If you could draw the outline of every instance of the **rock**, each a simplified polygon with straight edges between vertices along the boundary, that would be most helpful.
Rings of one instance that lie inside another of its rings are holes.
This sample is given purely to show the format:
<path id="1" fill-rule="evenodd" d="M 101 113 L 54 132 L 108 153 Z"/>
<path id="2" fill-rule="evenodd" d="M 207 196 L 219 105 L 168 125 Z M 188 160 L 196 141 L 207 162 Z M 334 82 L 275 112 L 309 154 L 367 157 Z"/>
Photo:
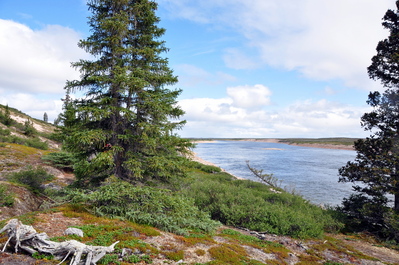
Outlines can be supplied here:
<path id="1" fill-rule="evenodd" d="M 75 228 L 67 228 L 64 232 L 65 235 L 76 235 L 80 237 L 83 237 L 84 235 L 83 231 L 81 229 Z"/>

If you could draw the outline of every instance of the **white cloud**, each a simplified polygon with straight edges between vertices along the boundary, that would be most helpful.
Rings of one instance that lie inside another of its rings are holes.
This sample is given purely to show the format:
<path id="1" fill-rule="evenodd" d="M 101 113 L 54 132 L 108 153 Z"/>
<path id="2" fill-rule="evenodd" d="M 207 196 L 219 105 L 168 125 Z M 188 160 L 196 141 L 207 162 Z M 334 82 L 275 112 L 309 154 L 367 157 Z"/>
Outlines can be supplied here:
<path id="1" fill-rule="evenodd" d="M 40 93 L 64 93 L 63 88 L 67 79 L 75 79 L 79 77 L 79 73 L 70 67 L 70 63 L 78 60 L 87 56 L 82 49 L 77 47 L 77 43 L 79 39 L 79 34 L 68 28 L 55 25 L 51 25 L 46 27 L 41 30 L 35 31 L 24 25 L 13 21 L 0 19 L 0 49 L 3 53 L 0 57 L 0 88 L 15 92 Z"/>
<path id="2" fill-rule="evenodd" d="M 227 88 L 227 93 L 233 101 L 233 105 L 240 108 L 256 108 L 262 106 L 269 105 L 270 101 L 271 91 L 266 87 L 259 84 L 254 86 L 245 86 L 231 87 Z"/>
<path id="3" fill-rule="evenodd" d="M 182 136 L 187 137 L 259 137 L 270 138 L 274 137 L 278 138 L 287 137 L 331 137 L 335 136 L 356 137 L 363 137 L 367 135 L 360 126 L 360 117 L 370 109 L 363 107 L 356 107 L 323 100 L 316 101 L 308 100 L 296 102 L 284 108 L 276 110 L 271 110 L 267 106 L 262 109 L 253 109 L 248 105 L 242 105 L 239 107 L 235 104 L 236 100 L 230 97 L 218 99 L 204 98 L 186 99 L 179 102 L 180 106 L 186 111 L 185 119 L 188 121 L 182 132 Z"/>
<path id="4" fill-rule="evenodd" d="M 42 120 L 44 112 L 48 113 L 49 121 L 53 121 L 61 110 L 62 104 L 60 100 L 65 94 L 64 88 L 66 80 L 73 80 L 79 78 L 79 73 L 72 68 L 70 64 L 81 59 L 88 58 L 88 55 L 81 49 L 77 45 L 80 38 L 79 34 L 71 29 L 56 25 L 49 25 L 40 30 L 33 30 L 25 25 L 13 21 L 0 19 L 0 49 L 1 53 L 0 60 L 0 103 L 18 109 L 27 114 Z"/>
<path id="5" fill-rule="evenodd" d="M 371 90 L 376 88 L 377 84 L 369 80 L 366 70 L 371 58 L 375 53 L 375 48 L 378 42 L 387 36 L 387 32 L 381 27 L 381 19 L 388 8 L 396 8 L 393 0 L 351 0 L 285 0 L 205 0 L 196 2 L 184 0 L 161 0 L 160 3 L 166 7 L 173 16 L 217 26 L 220 28 L 229 27 L 234 29 L 247 39 L 246 47 L 257 47 L 259 54 L 259 61 L 280 68 L 299 71 L 308 78 L 318 80 L 341 80 L 348 86 Z M 245 62 L 241 67 L 234 58 L 234 49 L 225 55 L 226 64 L 232 68 L 245 67 Z M 236 53 L 236 58 L 241 57 L 246 63 L 248 59 L 242 53 Z"/>

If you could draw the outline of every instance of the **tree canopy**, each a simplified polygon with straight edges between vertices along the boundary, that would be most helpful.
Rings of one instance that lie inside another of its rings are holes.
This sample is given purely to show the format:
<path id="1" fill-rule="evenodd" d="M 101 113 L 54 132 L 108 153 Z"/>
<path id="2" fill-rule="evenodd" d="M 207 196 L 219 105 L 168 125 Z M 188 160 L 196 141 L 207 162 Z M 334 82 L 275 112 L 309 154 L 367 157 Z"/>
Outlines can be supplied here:
<path id="1" fill-rule="evenodd" d="M 382 24 L 384 28 L 389 30 L 389 36 L 385 39 L 379 42 L 376 49 L 377 53 L 375 56 L 373 56 L 371 65 L 367 69 L 370 78 L 374 80 L 378 80 L 386 87 L 398 87 L 399 83 L 399 15 L 398 11 L 388 10 L 383 18 L 383 22 Z M 399 1 L 396 1 L 396 4 L 399 10 Z"/>
<path id="2" fill-rule="evenodd" d="M 92 35 L 77 45 L 92 55 L 92 60 L 81 60 L 71 65 L 81 72 L 81 78 L 77 80 L 67 81 L 66 88 L 67 94 L 64 104 L 64 111 L 62 115 L 63 129 L 65 136 L 65 148 L 75 154 L 81 160 L 74 169 L 79 180 L 89 179 L 91 183 L 101 181 L 112 174 L 120 179 L 132 181 L 153 178 L 163 180 L 183 174 L 182 165 L 184 158 L 182 154 L 186 153 L 191 144 L 177 135 L 174 131 L 182 128 L 186 121 L 179 121 L 184 112 L 177 104 L 176 100 L 181 91 L 167 88 L 177 83 L 177 78 L 168 66 L 168 59 L 163 57 L 168 50 L 160 38 L 166 30 L 157 26 L 160 20 L 156 15 L 157 2 L 149 0 L 89 0 L 88 5 L 92 15 L 89 19 Z M 78 98 L 72 95 L 76 92 L 83 93 L 83 97 Z"/>

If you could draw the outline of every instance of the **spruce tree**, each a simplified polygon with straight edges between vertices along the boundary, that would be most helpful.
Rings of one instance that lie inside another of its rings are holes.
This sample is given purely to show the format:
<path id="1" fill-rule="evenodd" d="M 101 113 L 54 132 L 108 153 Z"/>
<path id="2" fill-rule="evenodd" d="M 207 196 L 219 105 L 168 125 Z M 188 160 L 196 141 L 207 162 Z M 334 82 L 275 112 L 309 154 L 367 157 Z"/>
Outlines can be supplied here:
<path id="1" fill-rule="evenodd" d="M 340 182 L 352 182 L 355 193 L 348 198 L 344 199 L 342 209 L 349 217 L 349 222 L 355 229 L 368 230 L 376 233 L 381 236 L 399 241 L 399 224 L 398 220 L 399 212 L 399 89 L 399 11 L 388 10 L 383 19 L 383 26 L 389 30 L 390 34 L 388 38 L 378 43 L 377 54 L 372 59 L 372 64 L 367 68 L 370 78 L 380 81 L 387 90 L 382 93 L 377 91 L 370 93 L 367 102 L 374 110 L 363 115 L 361 121 L 362 127 L 371 133 L 370 137 L 354 142 L 357 155 L 355 160 L 349 162 L 339 170 L 340 176 Z M 399 10 L 399 1 L 396 2 Z"/>
<path id="2" fill-rule="evenodd" d="M 67 98 L 64 103 L 64 114 L 62 115 L 66 139 L 65 148 L 77 155 L 80 161 L 75 168 L 78 179 L 99 182 L 114 174 L 117 178 L 130 181 L 151 179 L 164 180 L 184 174 L 182 164 L 185 160 L 183 156 L 191 145 L 188 141 L 179 137 L 174 131 L 182 128 L 185 122 L 178 119 L 185 113 L 176 104 L 176 100 L 181 91 L 167 88 L 177 83 L 177 78 L 169 67 L 167 58 L 162 57 L 168 50 L 160 38 L 166 30 L 157 26 L 160 20 L 156 15 L 157 3 L 150 0 L 89 0 L 88 6 L 93 15 L 88 20 L 93 34 L 85 40 L 81 40 L 78 45 L 93 56 L 93 60 L 81 60 L 71 65 L 80 70 L 81 76 L 80 80 L 66 81 Z M 76 91 L 84 92 L 84 98 L 73 99 L 69 96 Z"/>

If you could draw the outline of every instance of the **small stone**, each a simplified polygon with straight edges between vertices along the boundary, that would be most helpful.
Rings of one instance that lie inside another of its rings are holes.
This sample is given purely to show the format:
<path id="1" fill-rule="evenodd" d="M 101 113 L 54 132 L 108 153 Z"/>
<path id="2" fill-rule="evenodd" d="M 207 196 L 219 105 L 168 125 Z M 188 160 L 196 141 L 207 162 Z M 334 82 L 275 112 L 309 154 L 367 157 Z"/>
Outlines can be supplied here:
<path id="1" fill-rule="evenodd" d="M 123 248 L 122 251 L 121 255 L 122 257 L 131 255 L 133 251 L 131 249 L 127 248 Z"/>

